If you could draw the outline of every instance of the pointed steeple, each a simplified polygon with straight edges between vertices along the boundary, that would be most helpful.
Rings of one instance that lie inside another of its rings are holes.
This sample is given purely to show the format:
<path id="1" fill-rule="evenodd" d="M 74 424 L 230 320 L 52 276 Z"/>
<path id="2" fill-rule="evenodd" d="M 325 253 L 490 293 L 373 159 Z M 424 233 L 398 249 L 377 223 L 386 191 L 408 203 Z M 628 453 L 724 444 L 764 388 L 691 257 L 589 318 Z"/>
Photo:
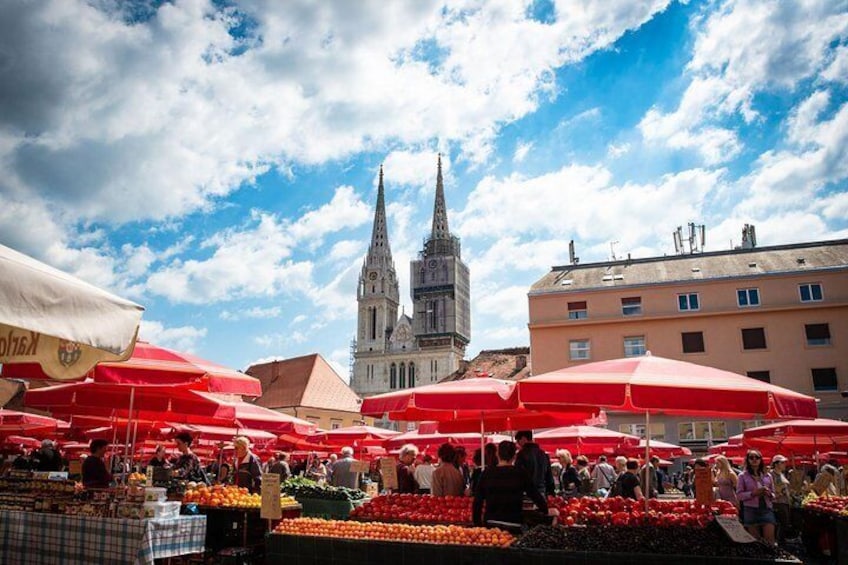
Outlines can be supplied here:
<path id="1" fill-rule="evenodd" d="M 383 178 L 383 168 L 381 164 L 380 168 L 377 201 L 372 232 L 372 237 L 368 252 L 367 263 L 373 265 L 381 265 L 392 266 L 391 252 L 387 232 L 387 224 L 385 206 L 385 198 Z"/>
<path id="2" fill-rule="evenodd" d="M 438 158 L 436 191 L 431 237 L 432 240 L 443 240 L 450 239 L 450 233 L 448 224 L 447 211 L 445 199 L 442 173 L 441 154 L 439 153 Z"/>

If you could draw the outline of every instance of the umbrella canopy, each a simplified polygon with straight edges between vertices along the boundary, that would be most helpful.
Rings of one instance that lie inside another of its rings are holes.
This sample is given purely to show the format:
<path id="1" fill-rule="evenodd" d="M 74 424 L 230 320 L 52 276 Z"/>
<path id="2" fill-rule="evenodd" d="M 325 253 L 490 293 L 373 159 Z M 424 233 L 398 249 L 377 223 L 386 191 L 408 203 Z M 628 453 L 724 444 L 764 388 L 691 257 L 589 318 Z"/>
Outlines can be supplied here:
<path id="1" fill-rule="evenodd" d="M 435 452 L 441 444 L 448 443 L 464 447 L 468 452 L 480 447 L 481 441 L 481 434 L 467 433 L 450 434 L 438 433 L 418 433 L 418 429 L 413 431 L 404 433 L 384 441 L 383 447 L 389 451 L 396 450 L 407 444 L 415 445 L 421 452 Z M 511 440 L 511 436 L 493 434 L 485 437 L 485 443 L 498 443 L 504 440 Z"/>
<path id="2" fill-rule="evenodd" d="M 755 448 L 763 448 L 778 452 L 782 452 L 798 454 L 812 454 L 825 451 L 843 451 L 848 448 L 848 423 L 829 419 L 818 419 L 814 420 L 798 420 L 775 423 L 745 430 L 743 434 L 743 442 L 748 446 Z"/>
<path id="3" fill-rule="evenodd" d="M 131 354 L 143 310 L 141 306 L 120 298 L 0 244 L 0 364 L 38 363 L 50 377 L 57 379 L 79 378 L 98 362 L 124 360 Z"/>
<path id="4" fill-rule="evenodd" d="M 122 362 L 101 362 L 86 374 L 92 382 L 131 385 L 186 385 L 197 390 L 255 397 L 262 396 L 261 382 L 256 378 L 186 353 L 179 352 L 138 340 L 130 358 Z M 21 364 L 4 368 L 3 375 L 10 378 L 41 379 L 48 377 L 37 364 Z"/>
<path id="5" fill-rule="evenodd" d="M 17 446 L 22 448 L 33 449 L 41 448 L 42 440 L 30 437 L 26 437 L 17 435 L 9 435 L 3 439 L 3 443 L 10 446 Z"/>
<path id="6" fill-rule="evenodd" d="M 62 422 L 51 417 L 28 413 L 2 409 L 0 409 L 0 435 L 7 434 L 14 434 L 43 432 L 47 433 L 54 432 Z"/>
<path id="7" fill-rule="evenodd" d="M 729 457 L 743 457 L 746 455 L 749 448 L 744 445 L 741 442 L 736 444 L 729 442 L 718 444 L 708 447 L 708 454 L 720 454 Z"/>
<path id="8" fill-rule="evenodd" d="M 815 398 L 730 372 L 685 362 L 657 357 L 649 355 L 597 362 L 563 369 L 519 381 L 518 386 L 521 401 L 528 407 L 541 408 L 555 408 L 559 406 L 591 406 L 616 411 L 733 418 L 764 418 L 768 419 L 815 418 L 817 414 Z"/>
<path id="9" fill-rule="evenodd" d="M 372 426 L 358 425 L 339 428 L 333 430 L 314 433 L 309 436 L 309 439 L 314 442 L 332 445 L 347 445 L 356 442 L 373 441 L 378 442 L 374 445 L 381 444 L 383 440 L 399 435 L 400 432 Z"/>
<path id="10" fill-rule="evenodd" d="M 686 456 L 691 456 L 692 452 L 689 448 L 673 444 L 652 439 L 650 443 L 650 455 L 662 458 L 676 458 Z M 623 446 L 618 449 L 618 452 L 623 455 L 633 457 L 644 455 L 646 447 L 646 441 L 642 438 L 637 446 Z"/>
<path id="11" fill-rule="evenodd" d="M 249 438 L 253 444 L 267 444 L 277 441 L 277 436 L 267 431 L 219 426 L 214 426 L 191 424 L 171 424 L 171 436 L 181 432 L 188 432 L 196 439 L 216 441 L 231 441 L 237 436 L 243 436 Z"/>
<path id="12" fill-rule="evenodd" d="M 590 454 L 595 455 L 607 453 L 612 453 L 621 446 L 636 446 L 640 443 L 638 437 L 603 428 L 588 426 L 567 426 L 535 433 L 534 439 L 538 444 L 549 451 L 560 449 L 568 449 L 573 455 Z"/>

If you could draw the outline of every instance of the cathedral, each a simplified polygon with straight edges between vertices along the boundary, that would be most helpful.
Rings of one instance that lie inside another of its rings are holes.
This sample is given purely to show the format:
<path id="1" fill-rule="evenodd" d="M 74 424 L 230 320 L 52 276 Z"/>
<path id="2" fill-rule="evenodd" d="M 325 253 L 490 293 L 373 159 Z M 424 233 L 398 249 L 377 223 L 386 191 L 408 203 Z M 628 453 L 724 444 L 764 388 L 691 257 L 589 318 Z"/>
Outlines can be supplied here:
<path id="1" fill-rule="evenodd" d="M 440 159 L 439 155 L 434 207 L 431 232 L 417 258 L 410 262 L 410 293 L 413 304 L 412 316 L 399 312 L 399 284 L 388 238 L 382 166 L 380 170 L 377 201 L 370 245 L 360 273 L 357 291 L 358 312 L 351 386 L 358 395 L 366 396 L 438 382 L 458 369 L 470 339 L 470 289 L 469 270 L 461 258 L 460 239 L 450 234 Z"/>

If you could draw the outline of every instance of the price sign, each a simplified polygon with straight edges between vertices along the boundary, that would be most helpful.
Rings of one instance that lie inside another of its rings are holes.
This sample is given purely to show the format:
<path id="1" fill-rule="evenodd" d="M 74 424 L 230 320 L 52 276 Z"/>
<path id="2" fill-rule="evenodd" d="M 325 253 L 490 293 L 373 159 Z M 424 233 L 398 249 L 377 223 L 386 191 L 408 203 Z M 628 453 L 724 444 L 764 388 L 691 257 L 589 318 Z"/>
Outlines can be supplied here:
<path id="1" fill-rule="evenodd" d="M 699 504 L 710 505 L 714 501 L 713 493 L 712 474 L 709 468 L 697 467 L 694 469 L 695 477 L 696 500 Z"/>
<path id="2" fill-rule="evenodd" d="M 370 471 L 370 466 L 368 462 L 355 460 L 351 462 L 350 471 L 356 473 L 366 473 Z"/>
<path id="3" fill-rule="evenodd" d="M 383 486 L 387 489 L 398 489 L 397 462 L 394 457 L 382 457 L 380 460 L 380 467 L 383 480 Z"/>
<path id="4" fill-rule="evenodd" d="M 728 537 L 735 543 L 751 543 L 757 541 L 744 527 L 739 521 L 737 517 L 731 516 L 716 516 L 716 521 Z"/>
<path id="5" fill-rule="evenodd" d="M 73 476 L 77 475 L 81 475 L 82 469 L 82 460 L 70 460 L 69 463 L 69 475 Z"/>
<path id="6" fill-rule="evenodd" d="M 281 510 L 280 491 L 280 475 L 276 473 L 263 473 L 261 479 L 261 506 L 260 517 L 263 519 L 276 520 L 281 518 L 282 514 Z"/>

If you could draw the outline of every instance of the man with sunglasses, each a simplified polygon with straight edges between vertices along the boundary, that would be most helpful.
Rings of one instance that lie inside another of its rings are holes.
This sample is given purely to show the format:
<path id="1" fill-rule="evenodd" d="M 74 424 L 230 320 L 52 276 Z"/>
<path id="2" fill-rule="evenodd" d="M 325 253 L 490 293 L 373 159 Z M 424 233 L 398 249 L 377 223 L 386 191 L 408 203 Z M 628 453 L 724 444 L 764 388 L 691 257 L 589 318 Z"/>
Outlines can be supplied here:
<path id="1" fill-rule="evenodd" d="M 771 476 L 767 471 L 761 453 L 755 450 L 751 450 L 747 452 L 745 470 L 740 476 L 737 483 L 737 497 L 741 504 L 742 513 L 741 518 L 743 524 L 751 535 L 764 540 L 771 545 L 775 545 L 775 529 L 776 519 L 773 511 L 774 487 Z"/>

